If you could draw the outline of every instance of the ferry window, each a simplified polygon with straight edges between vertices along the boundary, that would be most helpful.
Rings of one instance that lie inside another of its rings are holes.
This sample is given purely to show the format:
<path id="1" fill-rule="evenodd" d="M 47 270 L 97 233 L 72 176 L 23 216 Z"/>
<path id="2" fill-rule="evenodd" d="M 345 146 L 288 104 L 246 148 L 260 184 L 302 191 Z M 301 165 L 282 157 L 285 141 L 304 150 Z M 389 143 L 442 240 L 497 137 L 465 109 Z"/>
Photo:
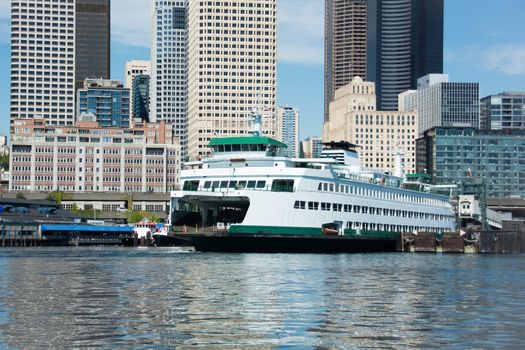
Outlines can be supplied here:
<path id="1" fill-rule="evenodd" d="M 227 188 L 228 186 L 228 181 L 221 181 L 220 186 L 220 188 Z"/>
<path id="2" fill-rule="evenodd" d="M 355 207 L 354 205 L 354 212 L 356 213 L 360 213 L 361 209 L 361 207 L 356 205 Z"/>
<path id="3" fill-rule="evenodd" d="M 207 189 L 211 187 L 211 181 L 206 181 L 204 184 L 204 188 Z"/>
<path id="4" fill-rule="evenodd" d="M 225 149 L 225 152 L 231 152 L 231 145 L 224 145 Z"/>
<path id="5" fill-rule="evenodd" d="M 255 152 L 257 151 L 257 145 L 255 144 L 251 144 L 250 146 L 249 144 L 250 151 Z"/>
<path id="6" fill-rule="evenodd" d="M 241 145 L 241 150 L 242 152 L 246 152 L 249 151 L 249 145 L 243 144 L 245 145 Z"/>
<path id="7" fill-rule="evenodd" d="M 214 188 L 212 189 L 218 188 L 220 183 L 219 181 L 213 181 L 212 187 Z"/>
<path id="8" fill-rule="evenodd" d="M 272 182 L 272 186 L 271 190 L 275 192 L 293 192 L 294 190 L 294 180 L 284 180 L 278 179 L 280 180 L 275 180 Z"/>
<path id="9" fill-rule="evenodd" d="M 183 186 L 183 190 L 188 191 L 197 191 L 198 189 L 199 183 L 198 179 L 197 181 L 185 181 L 184 185 Z"/>
<path id="10" fill-rule="evenodd" d="M 328 211 L 329 211 L 331 207 L 331 203 L 321 202 L 321 210 Z"/>
<path id="11" fill-rule="evenodd" d="M 396 214 L 394 214 L 398 217 L 402 216 L 401 215 L 401 210 L 396 210 Z"/>
<path id="12" fill-rule="evenodd" d="M 257 184 L 256 187 L 259 188 L 264 188 L 266 183 L 266 181 L 262 180 L 258 181 L 257 180 Z"/>
<path id="13" fill-rule="evenodd" d="M 246 183 L 248 182 L 244 181 L 239 181 L 238 186 L 239 189 L 244 189 L 246 187 Z"/>
<path id="14" fill-rule="evenodd" d="M 262 144 L 258 144 L 260 145 L 257 145 L 257 150 L 260 151 L 266 151 L 266 146 Z"/>
<path id="15" fill-rule="evenodd" d="M 348 229 L 352 229 L 352 222 L 347 222 L 346 228 Z"/>
<path id="16" fill-rule="evenodd" d="M 224 152 L 224 145 L 218 145 L 218 151 L 220 152 Z"/>
<path id="17" fill-rule="evenodd" d="M 235 189 L 237 185 L 237 181 L 230 181 L 229 184 L 228 188 L 229 187 L 231 189 Z"/>
<path id="18" fill-rule="evenodd" d="M 336 211 L 341 212 L 342 210 L 342 204 L 340 204 L 334 203 L 333 206 L 333 210 Z"/>
<path id="19" fill-rule="evenodd" d="M 329 189 L 332 193 L 334 190 L 334 184 L 332 183 L 330 183 L 329 186 L 330 189 Z"/>
<path id="20" fill-rule="evenodd" d="M 232 147 L 232 151 L 235 152 L 239 152 L 241 149 L 241 145 L 239 144 L 233 144 Z"/>
<path id="21" fill-rule="evenodd" d="M 251 180 L 249 182 L 248 180 L 247 187 L 248 188 L 255 188 L 256 182 L 257 181 Z"/>
<path id="22" fill-rule="evenodd" d="M 390 216 L 395 216 L 395 210 L 391 209 L 388 211 L 390 212 Z"/>
<path id="23" fill-rule="evenodd" d="M 377 208 L 377 215 L 382 215 L 382 208 Z"/>
<path id="24" fill-rule="evenodd" d="M 371 207 L 370 210 L 370 214 L 374 215 L 375 213 L 375 208 Z"/>
<path id="25" fill-rule="evenodd" d="M 344 212 L 351 212 L 352 206 L 350 205 L 345 204 L 344 207 Z"/>
<path id="26" fill-rule="evenodd" d="M 368 212 L 368 207 L 364 206 L 362 208 L 362 212 L 363 214 L 367 214 Z"/>
<path id="27" fill-rule="evenodd" d="M 328 183 L 323 183 L 323 189 L 324 191 L 328 191 Z"/>
<path id="28" fill-rule="evenodd" d="M 321 191 L 322 189 L 322 183 L 319 183 L 318 186 L 318 191 Z"/>
<path id="29" fill-rule="evenodd" d="M 306 202 L 304 201 L 295 201 L 294 208 L 297 209 L 305 209 L 305 206 Z"/>
<path id="30" fill-rule="evenodd" d="M 311 210 L 318 210 L 319 204 L 318 202 L 308 202 L 308 209 Z"/>

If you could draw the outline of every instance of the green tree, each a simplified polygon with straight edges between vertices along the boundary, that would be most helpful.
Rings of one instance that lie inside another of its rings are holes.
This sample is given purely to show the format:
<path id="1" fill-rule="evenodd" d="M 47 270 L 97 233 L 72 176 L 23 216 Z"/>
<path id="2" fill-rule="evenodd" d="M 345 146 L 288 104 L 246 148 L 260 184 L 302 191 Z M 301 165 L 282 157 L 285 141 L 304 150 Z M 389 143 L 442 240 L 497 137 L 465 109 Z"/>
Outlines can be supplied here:
<path id="1" fill-rule="evenodd" d="M 159 221 L 160 223 L 160 218 L 157 216 L 149 212 L 145 211 L 132 211 L 128 213 L 128 223 L 136 223 L 140 221 L 144 218 L 145 218 L 150 221 L 158 223 Z"/>
<path id="2" fill-rule="evenodd" d="M 9 155 L 1 155 L 0 158 L 0 168 L 2 168 L 6 171 L 10 170 L 9 169 Z"/>
<path id="3" fill-rule="evenodd" d="M 26 195 L 25 197 L 24 193 L 17 193 L 16 195 L 16 199 L 26 199 Z"/>

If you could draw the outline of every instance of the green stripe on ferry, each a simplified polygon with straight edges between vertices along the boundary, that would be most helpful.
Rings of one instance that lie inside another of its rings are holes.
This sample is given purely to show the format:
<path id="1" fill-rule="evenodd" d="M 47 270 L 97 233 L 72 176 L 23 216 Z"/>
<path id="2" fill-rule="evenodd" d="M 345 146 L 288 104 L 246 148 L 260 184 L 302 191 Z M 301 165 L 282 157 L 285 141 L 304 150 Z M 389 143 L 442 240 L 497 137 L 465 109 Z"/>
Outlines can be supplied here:
<path id="1" fill-rule="evenodd" d="M 322 231 L 321 228 L 303 227 L 294 227 L 272 226 L 263 226 L 241 225 L 231 225 L 228 232 L 236 234 L 256 234 L 279 235 L 322 235 Z"/>
<path id="2" fill-rule="evenodd" d="M 231 225 L 228 232 L 232 234 L 261 235 L 299 235 L 318 236 L 322 236 L 323 232 L 321 228 L 311 227 L 294 227 L 272 226 L 237 225 Z M 397 234 L 396 232 L 386 231 L 379 231 L 361 230 L 359 236 L 355 230 L 351 229 L 344 229 L 344 236 L 367 237 L 395 239 Z"/>

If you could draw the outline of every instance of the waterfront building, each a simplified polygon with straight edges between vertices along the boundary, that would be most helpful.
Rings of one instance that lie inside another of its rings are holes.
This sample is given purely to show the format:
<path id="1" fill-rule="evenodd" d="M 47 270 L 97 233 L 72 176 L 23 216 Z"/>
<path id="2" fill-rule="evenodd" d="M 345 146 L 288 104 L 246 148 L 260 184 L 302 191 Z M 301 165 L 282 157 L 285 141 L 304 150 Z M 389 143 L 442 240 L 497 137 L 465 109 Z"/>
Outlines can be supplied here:
<path id="1" fill-rule="evenodd" d="M 180 149 L 177 138 L 172 134 L 172 125 L 164 122 L 154 123 L 135 123 L 133 128 L 109 128 L 101 126 L 94 121 L 79 121 L 75 126 L 55 126 L 43 118 L 22 118 L 14 120 L 11 126 L 11 135 L 10 156 L 11 174 L 10 191 L 62 191 L 85 192 L 150 192 L 165 193 L 176 188 L 179 178 L 181 162 Z"/>
<path id="2" fill-rule="evenodd" d="M 149 105 L 150 101 L 149 90 L 150 79 L 149 75 L 136 75 L 133 80 L 131 97 L 130 110 L 133 110 L 132 115 L 134 119 L 139 119 L 143 121 L 149 121 Z"/>
<path id="3" fill-rule="evenodd" d="M 80 119 L 84 119 L 90 115 L 102 127 L 111 127 L 128 128 L 130 125 L 130 117 L 129 113 L 130 103 L 130 90 L 122 87 L 122 82 L 114 80 L 85 79 L 83 88 L 78 90 L 77 107 L 77 114 Z"/>
<path id="4" fill-rule="evenodd" d="M 145 75 L 150 76 L 151 72 L 151 68 L 150 61 L 138 60 L 134 60 L 126 62 L 125 67 L 125 72 L 124 87 L 130 89 L 131 92 L 133 92 L 133 81 L 137 75 Z M 134 117 L 134 104 L 133 93 L 131 93 L 132 97 L 132 102 L 130 105 L 130 115 Z M 147 94 L 149 95 L 149 85 Z"/>
<path id="5" fill-rule="evenodd" d="M 436 127 L 425 132 L 423 137 L 417 140 L 417 173 L 429 173 L 436 184 L 450 184 L 473 177 L 478 177 L 485 180 L 487 196 L 494 197 L 503 197 L 516 195 L 525 196 L 525 131 L 521 130 L 493 131 L 482 131 L 469 127 L 465 128 L 453 127 Z"/>
<path id="6" fill-rule="evenodd" d="M 207 146 L 211 138 L 226 136 L 245 135 L 250 128 L 250 113 L 254 106 L 259 106 L 269 113 L 263 116 L 264 131 L 270 136 L 275 136 L 276 57 L 276 0 L 251 0 L 229 1 L 220 0 L 211 2 L 190 1 L 188 8 L 188 58 L 188 155 L 193 159 L 207 155 L 210 151 Z M 159 94 L 152 91 L 153 100 L 159 98 Z M 152 52 L 159 52 L 161 48 L 154 48 Z"/>
<path id="7" fill-rule="evenodd" d="M 368 0 L 367 80 L 375 82 L 377 90 L 377 110 L 398 110 L 398 94 L 404 91 L 416 88 L 418 78 L 428 74 L 443 72 L 443 19 L 444 7 L 443 0 Z"/>
<path id="8" fill-rule="evenodd" d="M 322 148 L 322 138 L 317 136 L 312 136 L 307 138 L 301 142 L 301 150 L 302 154 L 301 157 L 308 158 L 318 158 L 321 156 Z"/>
<path id="9" fill-rule="evenodd" d="M 376 103 L 375 84 L 371 82 L 365 82 L 359 77 L 355 77 L 352 82 L 337 90 L 334 99 L 330 105 L 330 119 L 323 124 L 324 131 L 323 138 L 324 142 L 337 141 L 346 141 L 360 146 L 359 153 L 360 161 L 363 166 L 389 172 L 393 172 L 395 168 L 395 155 L 399 152 L 404 153 L 404 173 L 411 173 L 415 171 L 415 142 L 418 130 L 418 117 L 416 112 L 384 111 L 376 111 Z"/>
<path id="10" fill-rule="evenodd" d="M 367 50 L 367 0 L 325 0 L 325 21 L 324 60 L 325 64 L 324 69 L 325 82 L 324 93 L 324 120 L 326 121 L 329 116 L 329 103 L 333 100 L 335 92 L 337 89 L 349 83 L 353 77 L 358 76 L 362 77 L 366 76 Z"/>
<path id="11" fill-rule="evenodd" d="M 285 155 L 291 157 L 299 157 L 299 109 L 288 106 L 276 107 L 277 138 L 288 146 L 284 153 Z"/>
<path id="12" fill-rule="evenodd" d="M 76 89 L 82 88 L 85 78 L 110 79 L 110 0 L 75 0 L 75 83 Z M 57 10 L 56 15 L 64 15 Z M 61 3 L 65 1 L 58 1 Z"/>
<path id="13" fill-rule="evenodd" d="M 424 131 L 437 126 L 445 126 L 478 127 L 479 123 L 479 83 L 455 82 L 449 82 L 448 75 L 444 74 L 430 74 L 418 79 L 418 85 L 417 90 L 410 90 L 399 95 L 399 109 L 403 111 L 417 111 L 419 115 L 419 136 L 422 136 Z"/>
<path id="14" fill-rule="evenodd" d="M 174 134 L 179 138 L 184 156 L 187 151 L 187 12 L 188 0 L 156 0 L 151 3 L 153 5 L 151 59 L 150 98 L 150 110 L 149 117 L 152 122 L 163 121 L 174 124 Z M 196 62 L 196 64 L 203 64 L 203 62 Z"/>
<path id="15" fill-rule="evenodd" d="M 480 128 L 484 130 L 522 129 L 525 129 L 525 92 L 503 92 L 497 95 L 492 95 L 482 98 L 480 105 L 481 110 L 480 117 Z"/>

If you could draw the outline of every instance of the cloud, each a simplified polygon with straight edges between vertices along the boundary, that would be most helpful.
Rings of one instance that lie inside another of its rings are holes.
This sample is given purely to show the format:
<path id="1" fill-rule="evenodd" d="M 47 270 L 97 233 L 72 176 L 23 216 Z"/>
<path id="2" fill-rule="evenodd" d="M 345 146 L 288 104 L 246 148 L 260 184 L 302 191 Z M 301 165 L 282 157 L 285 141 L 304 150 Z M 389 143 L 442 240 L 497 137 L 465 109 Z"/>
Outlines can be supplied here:
<path id="1" fill-rule="evenodd" d="M 500 72 L 509 75 L 525 75 L 525 44 L 520 45 L 510 45 L 490 47 L 486 51 L 484 55 L 486 61 L 485 65 L 488 69 Z"/>
<path id="2" fill-rule="evenodd" d="M 294 63 L 305 64 L 323 64 L 324 54 L 324 1 L 314 0 L 279 0 L 277 3 L 277 10 L 278 30 L 277 37 L 278 49 L 277 56 L 278 60 Z"/>
<path id="3" fill-rule="evenodd" d="M 121 44 L 134 47 L 149 48 L 151 44 L 151 26 L 152 4 L 154 0 L 113 0 L 111 3 L 111 31 L 112 39 Z"/>

